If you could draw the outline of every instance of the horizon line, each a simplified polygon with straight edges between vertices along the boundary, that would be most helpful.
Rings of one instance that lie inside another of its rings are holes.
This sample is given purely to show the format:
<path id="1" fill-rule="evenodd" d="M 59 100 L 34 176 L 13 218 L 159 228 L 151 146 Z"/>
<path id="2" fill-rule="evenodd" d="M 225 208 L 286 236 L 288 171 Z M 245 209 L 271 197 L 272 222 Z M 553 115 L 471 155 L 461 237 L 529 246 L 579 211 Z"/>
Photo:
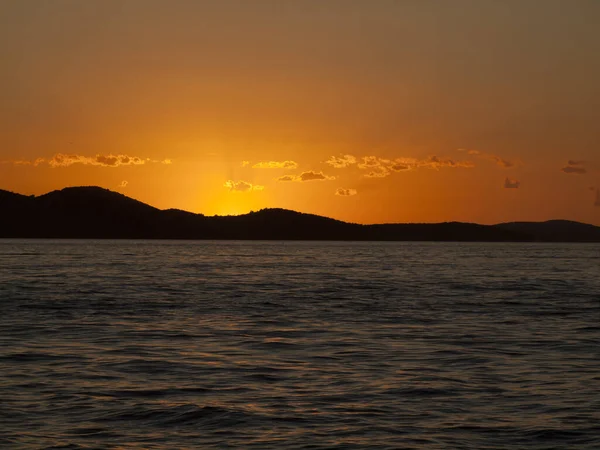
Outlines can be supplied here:
<path id="1" fill-rule="evenodd" d="M 556 218 L 537 221 L 529 220 L 523 220 L 507 221 L 487 224 L 483 223 L 454 220 L 438 222 L 394 222 L 366 223 L 350 222 L 332 217 L 313 213 L 309 213 L 281 207 L 267 207 L 256 210 L 252 210 L 246 213 L 221 215 L 217 214 L 211 215 L 207 215 L 203 213 L 198 213 L 178 208 L 170 208 L 162 209 L 127 195 L 121 192 L 95 185 L 80 185 L 76 186 L 68 186 L 50 191 L 43 194 L 24 194 L 0 188 L 0 192 L 4 191 L 15 195 L 38 198 L 55 192 L 59 192 L 70 189 L 93 188 L 119 195 L 160 211 L 179 211 L 190 214 L 206 217 L 241 217 L 257 213 L 262 211 L 275 210 L 281 210 L 295 213 L 320 217 L 348 224 L 368 226 L 377 225 L 426 225 L 449 224 L 455 223 L 460 224 L 469 224 L 483 226 L 492 226 L 517 223 L 537 223 L 560 222 L 566 222 L 582 224 L 596 227 L 600 227 L 599 225 L 567 219 L 560 219 Z"/>

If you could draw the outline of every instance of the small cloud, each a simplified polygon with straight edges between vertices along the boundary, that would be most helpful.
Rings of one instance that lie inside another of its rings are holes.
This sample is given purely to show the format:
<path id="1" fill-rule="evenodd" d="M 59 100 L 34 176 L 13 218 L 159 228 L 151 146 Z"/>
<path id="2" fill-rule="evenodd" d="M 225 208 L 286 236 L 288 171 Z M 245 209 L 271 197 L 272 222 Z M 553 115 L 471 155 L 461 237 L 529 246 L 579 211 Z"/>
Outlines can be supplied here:
<path id="1" fill-rule="evenodd" d="M 357 161 L 355 157 L 351 155 L 344 155 L 337 157 L 332 155 L 325 163 L 330 165 L 335 168 L 345 168 L 351 165 L 355 165 Z"/>
<path id="2" fill-rule="evenodd" d="M 99 155 L 101 154 L 95 156 L 95 158 L 88 161 L 85 158 L 80 161 L 85 164 L 89 164 L 110 167 L 116 167 L 122 165 L 141 165 L 147 162 L 141 158 L 137 157 L 133 157 L 126 155 Z"/>
<path id="3" fill-rule="evenodd" d="M 585 168 L 581 167 L 566 166 L 561 169 L 562 172 L 569 174 L 577 174 L 581 175 L 587 173 L 587 171 Z"/>
<path id="4" fill-rule="evenodd" d="M 264 190 L 264 186 L 254 185 L 245 181 L 238 181 L 228 180 L 224 183 L 224 187 L 226 187 L 232 192 L 241 192 L 260 191 Z"/>
<path id="5" fill-rule="evenodd" d="M 504 188 L 511 189 L 517 189 L 519 188 L 521 183 L 517 180 L 509 177 L 506 177 L 504 184 Z"/>
<path id="6" fill-rule="evenodd" d="M 358 193 L 356 189 L 352 189 L 338 188 L 335 193 L 335 195 L 340 196 L 353 196 L 358 194 L 356 193 Z"/>
<path id="7" fill-rule="evenodd" d="M 252 168 L 261 169 L 296 169 L 298 166 L 297 162 L 293 161 L 262 161 L 253 165 Z"/>
<path id="8" fill-rule="evenodd" d="M 287 175 L 277 178 L 277 181 L 284 182 L 288 182 L 297 181 L 295 176 L 290 175 Z"/>
<path id="9" fill-rule="evenodd" d="M 162 160 L 161 163 L 166 165 L 170 165 L 172 164 L 172 160 L 167 158 L 167 159 Z"/>
<path id="10" fill-rule="evenodd" d="M 449 159 L 440 158 L 436 155 L 432 155 L 426 159 L 417 162 L 417 167 L 425 167 L 434 169 L 438 170 L 443 167 L 458 168 L 473 168 L 474 164 L 469 161 L 460 161 Z"/>
<path id="11" fill-rule="evenodd" d="M 469 155 L 473 156 L 477 156 L 478 158 L 483 159 L 490 161 L 503 168 L 510 168 L 515 167 L 515 163 L 509 160 L 503 158 L 497 155 L 477 150 L 473 150 L 459 149 L 459 151 L 465 152 Z"/>
<path id="12" fill-rule="evenodd" d="M 497 156 L 494 156 L 493 160 L 494 160 L 497 165 L 504 168 L 509 168 L 514 167 L 514 163 Z"/>
<path id="13" fill-rule="evenodd" d="M 382 166 L 381 167 L 377 167 L 373 170 L 364 175 L 365 177 L 370 178 L 384 178 L 390 175 L 390 171 L 386 168 Z"/>
<path id="14" fill-rule="evenodd" d="M 304 172 L 300 174 L 299 179 L 299 181 L 310 181 L 319 180 L 317 181 L 326 180 L 332 180 L 336 177 L 324 175 L 322 172 L 307 171 L 309 172 Z"/>
<path id="15" fill-rule="evenodd" d="M 119 184 L 118 188 L 119 186 L 119 188 L 123 188 L 127 187 L 128 183 L 128 181 L 124 180 Z"/>
<path id="16" fill-rule="evenodd" d="M 328 176 L 320 172 L 309 171 L 301 173 L 300 175 L 287 175 L 277 178 L 277 181 L 284 182 L 295 182 L 316 181 L 320 181 L 333 180 L 336 178 L 333 176 Z"/>
<path id="17" fill-rule="evenodd" d="M 581 160 L 569 160 L 566 167 L 561 168 L 561 171 L 567 174 L 573 174 L 582 175 L 587 173 L 587 170 L 585 166 L 586 162 Z"/>
<path id="18" fill-rule="evenodd" d="M 242 161 L 241 164 L 242 167 L 246 167 L 246 166 L 250 165 L 250 161 Z"/>
<path id="19" fill-rule="evenodd" d="M 366 156 L 362 158 L 363 162 L 358 164 L 359 169 L 369 169 L 375 167 L 379 167 L 384 166 L 390 163 L 390 160 L 380 158 L 376 156 Z"/>
<path id="20" fill-rule="evenodd" d="M 393 163 L 389 168 L 393 171 L 397 172 L 410 170 L 411 168 L 409 165 L 401 163 L 395 162 L 397 163 Z"/>
<path id="21" fill-rule="evenodd" d="M 382 178 L 386 177 L 391 174 L 387 166 L 393 165 L 393 162 L 387 159 L 380 158 L 376 156 L 366 156 L 362 158 L 362 162 L 358 164 L 358 168 L 362 170 L 369 170 L 369 172 L 363 176 L 370 178 Z"/>

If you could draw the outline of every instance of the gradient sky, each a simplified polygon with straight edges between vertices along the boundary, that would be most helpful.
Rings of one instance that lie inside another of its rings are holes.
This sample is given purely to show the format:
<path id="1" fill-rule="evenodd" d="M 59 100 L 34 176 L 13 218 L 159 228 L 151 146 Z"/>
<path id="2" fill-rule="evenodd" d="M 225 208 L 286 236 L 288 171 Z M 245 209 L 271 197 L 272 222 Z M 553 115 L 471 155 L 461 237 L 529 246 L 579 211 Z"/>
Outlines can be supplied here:
<path id="1" fill-rule="evenodd" d="M 208 214 L 236 214 L 267 207 L 281 207 L 363 223 L 465 221 L 485 223 L 519 220 L 569 219 L 600 224 L 600 0 L 359 0 L 235 0 L 0 0 L 0 188 L 26 194 L 40 194 L 67 186 L 96 185 L 114 190 L 161 208 L 173 207 Z"/>

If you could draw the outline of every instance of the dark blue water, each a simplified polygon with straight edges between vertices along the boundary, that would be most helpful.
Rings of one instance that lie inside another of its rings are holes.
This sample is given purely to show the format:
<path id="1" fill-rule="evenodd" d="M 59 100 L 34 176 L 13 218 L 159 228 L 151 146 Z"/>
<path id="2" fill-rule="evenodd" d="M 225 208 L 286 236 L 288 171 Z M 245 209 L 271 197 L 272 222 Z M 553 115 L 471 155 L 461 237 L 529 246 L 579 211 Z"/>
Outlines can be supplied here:
<path id="1" fill-rule="evenodd" d="M 0 448 L 260 448 L 569 449 L 600 449 L 600 245 L 385 243 L 69 241 L 8 241 L 0 241 Z"/>

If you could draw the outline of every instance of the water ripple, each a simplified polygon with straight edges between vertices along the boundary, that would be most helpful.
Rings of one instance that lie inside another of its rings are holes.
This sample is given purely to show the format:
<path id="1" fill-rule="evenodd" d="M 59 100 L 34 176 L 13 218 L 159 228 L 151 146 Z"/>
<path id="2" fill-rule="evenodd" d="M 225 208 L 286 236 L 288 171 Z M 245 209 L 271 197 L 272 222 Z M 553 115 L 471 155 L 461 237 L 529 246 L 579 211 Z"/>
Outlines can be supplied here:
<path id="1" fill-rule="evenodd" d="M 33 449 L 199 448 L 380 449 L 595 449 L 600 448 L 600 308 L 599 245 L 552 244 L 233 242 L 48 241 L 0 240 L 0 400 L 0 448 Z"/>

